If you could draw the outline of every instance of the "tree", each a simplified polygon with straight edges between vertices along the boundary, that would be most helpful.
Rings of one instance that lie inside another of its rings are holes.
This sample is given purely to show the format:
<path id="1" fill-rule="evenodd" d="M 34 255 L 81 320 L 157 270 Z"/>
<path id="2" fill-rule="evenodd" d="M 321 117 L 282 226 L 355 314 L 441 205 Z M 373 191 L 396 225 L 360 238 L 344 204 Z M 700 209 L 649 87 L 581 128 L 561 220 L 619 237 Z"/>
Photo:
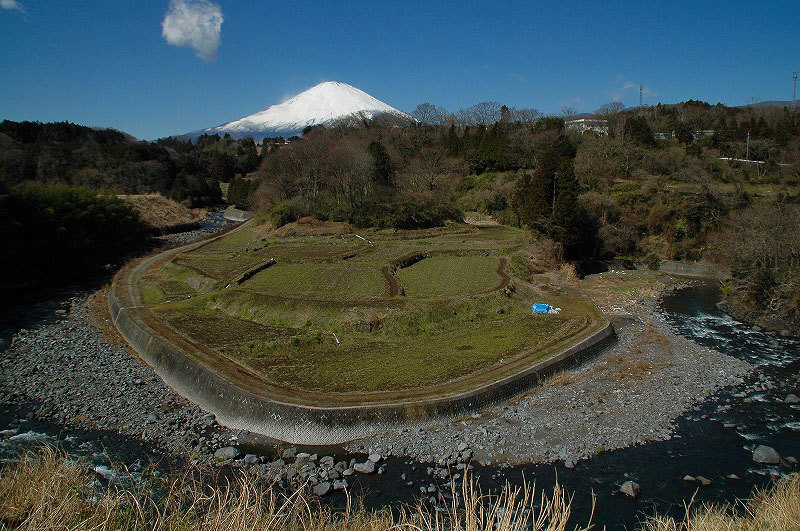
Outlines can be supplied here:
<path id="1" fill-rule="evenodd" d="M 691 144 L 694 140 L 693 132 L 691 126 L 685 122 L 679 122 L 675 127 L 675 136 L 679 142 L 683 143 L 687 146 Z"/>
<path id="2" fill-rule="evenodd" d="M 622 102 L 614 102 L 606 103 L 598 108 L 594 113 L 604 117 L 611 116 L 617 114 L 626 108 Z"/>
<path id="3" fill-rule="evenodd" d="M 544 115 L 537 109 L 533 108 L 523 108 L 521 109 L 511 108 L 511 120 L 515 123 L 526 125 L 532 125 Z"/>
<path id="4" fill-rule="evenodd" d="M 458 118 L 461 123 L 465 125 L 479 125 L 488 126 L 500 120 L 500 114 L 501 106 L 498 102 L 490 101 L 486 101 L 474 105 L 465 109 L 461 109 L 458 113 Z"/>
<path id="5" fill-rule="evenodd" d="M 550 236 L 556 241 L 562 245 L 563 256 L 566 260 L 578 262 L 595 259 L 599 253 L 600 245 L 598 234 L 598 224 L 588 213 L 578 200 L 579 190 L 578 182 L 575 177 L 572 159 L 562 158 L 555 176 L 557 183 L 557 188 L 553 206 L 553 211 L 550 228 Z"/>
<path id="6" fill-rule="evenodd" d="M 629 116 L 626 121 L 623 130 L 625 136 L 644 146 L 655 146 L 656 144 L 653 132 L 649 124 L 644 116 Z"/>
<path id="7" fill-rule="evenodd" d="M 368 146 L 368 150 L 373 159 L 373 166 L 372 177 L 373 181 L 376 185 L 389 187 L 394 185 L 394 179 L 395 167 L 384 145 L 379 140 L 372 140 Z"/>
<path id="8" fill-rule="evenodd" d="M 447 112 L 444 108 L 436 106 L 430 103 L 426 102 L 418 105 L 411 114 L 421 125 L 441 125 L 446 122 Z"/>
<path id="9" fill-rule="evenodd" d="M 563 105 L 560 110 L 562 115 L 565 119 L 568 119 L 578 114 L 578 110 L 573 107 L 567 105 Z"/>

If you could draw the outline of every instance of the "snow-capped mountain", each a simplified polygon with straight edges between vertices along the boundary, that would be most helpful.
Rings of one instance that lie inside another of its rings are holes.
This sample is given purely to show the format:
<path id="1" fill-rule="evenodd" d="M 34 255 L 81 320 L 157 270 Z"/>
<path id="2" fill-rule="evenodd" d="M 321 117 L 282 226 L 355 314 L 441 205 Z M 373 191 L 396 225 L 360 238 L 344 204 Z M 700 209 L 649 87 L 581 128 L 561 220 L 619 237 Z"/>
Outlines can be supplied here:
<path id="1" fill-rule="evenodd" d="M 228 133 L 235 138 L 251 136 L 257 141 L 265 137 L 289 136 L 301 134 L 304 128 L 315 125 L 329 125 L 343 120 L 354 119 L 373 119 L 381 115 L 386 115 L 404 122 L 414 121 L 410 116 L 377 99 L 353 86 L 341 82 L 328 81 L 319 84 L 279 104 L 273 105 L 264 110 L 246 117 L 214 127 L 197 131 L 182 136 L 195 138 L 205 133 L 223 135 Z"/>

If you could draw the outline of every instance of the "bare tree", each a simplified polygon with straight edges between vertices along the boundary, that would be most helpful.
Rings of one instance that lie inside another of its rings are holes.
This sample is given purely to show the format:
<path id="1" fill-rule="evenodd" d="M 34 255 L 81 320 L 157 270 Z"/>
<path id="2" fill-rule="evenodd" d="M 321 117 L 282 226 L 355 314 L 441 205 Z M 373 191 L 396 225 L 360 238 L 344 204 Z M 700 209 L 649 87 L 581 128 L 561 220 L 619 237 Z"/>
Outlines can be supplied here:
<path id="1" fill-rule="evenodd" d="M 569 118 L 578 114 L 578 110 L 573 107 L 566 105 L 565 105 L 560 108 L 561 113 L 564 118 Z"/>
<path id="2" fill-rule="evenodd" d="M 595 114 L 606 117 L 614 115 L 620 112 L 625 109 L 625 105 L 622 102 L 614 101 L 600 106 L 595 112 Z"/>
<path id="3" fill-rule="evenodd" d="M 459 110 L 457 114 L 457 120 L 463 125 L 482 125 L 487 126 L 499 121 L 501 106 L 498 102 L 488 101 L 476 104 L 468 108 Z"/>
<path id="4" fill-rule="evenodd" d="M 512 122 L 523 124 L 532 124 L 544 116 L 538 109 L 532 108 L 524 108 L 520 109 L 512 108 L 511 111 Z"/>
<path id="5" fill-rule="evenodd" d="M 424 125 L 441 125 L 446 122 L 448 114 L 445 108 L 439 107 L 427 102 L 418 105 L 411 114 L 419 122 Z"/>

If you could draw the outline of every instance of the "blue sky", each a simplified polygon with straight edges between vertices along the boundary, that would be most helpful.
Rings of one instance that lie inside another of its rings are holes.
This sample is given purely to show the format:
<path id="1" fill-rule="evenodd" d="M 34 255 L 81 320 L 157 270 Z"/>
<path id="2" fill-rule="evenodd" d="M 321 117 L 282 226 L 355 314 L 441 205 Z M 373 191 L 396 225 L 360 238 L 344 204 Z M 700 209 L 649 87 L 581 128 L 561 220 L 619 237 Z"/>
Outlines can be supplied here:
<path id="1" fill-rule="evenodd" d="M 88 125 L 113 127 L 147 139 L 214 126 L 255 112 L 325 80 L 347 82 L 406 112 L 425 100 L 452 110 L 489 100 L 556 114 L 564 104 L 586 113 L 613 99 L 637 106 L 639 82 L 646 86 L 645 104 L 696 99 L 738 105 L 752 100 L 790 100 L 792 71 L 800 69 L 800 1 L 652 2 L 520 2 L 288 1 L 200 0 L 72 1 L 0 0 L 0 119 L 53 121 L 66 120 Z M 193 26 L 192 9 L 212 15 L 200 29 Z M 169 10 L 172 14 L 168 32 L 161 27 Z"/>

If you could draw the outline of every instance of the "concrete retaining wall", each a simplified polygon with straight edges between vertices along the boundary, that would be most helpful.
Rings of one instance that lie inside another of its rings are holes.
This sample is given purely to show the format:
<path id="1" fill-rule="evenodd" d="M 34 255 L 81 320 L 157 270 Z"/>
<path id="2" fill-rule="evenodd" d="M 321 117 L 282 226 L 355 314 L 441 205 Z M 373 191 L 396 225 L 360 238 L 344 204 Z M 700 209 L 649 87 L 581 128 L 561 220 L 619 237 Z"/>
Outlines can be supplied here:
<path id="1" fill-rule="evenodd" d="M 676 262 L 664 262 L 659 265 L 658 270 L 674 275 L 679 276 L 720 279 L 725 279 L 731 276 L 729 272 L 720 266 L 702 263 Z"/>
<path id="2" fill-rule="evenodd" d="M 225 219 L 232 221 L 239 222 L 243 222 L 248 220 L 252 218 L 252 212 L 233 208 L 229 208 L 224 211 L 223 215 Z"/>
<path id="3" fill-rule="evenodd" d="M 136 285 L 139 273 L 159 257 L 151 257 L 133 268 L 125 268 L 117 274 L 109 291 L 108 302 L 113 322 L 126 340 L 170 387 L 186 398 L 216 415 L 220 423 L 234 429 L 243 429 L 277 439 L 297 444 L 322 445 L 338 444 L 400 427 L 412 427 L 433 417 L 457 417 L 507 399 L 529 389 L 554 372 L 573 365 L 598 352 L 615 338 L 613 327 L 607 322 L 598 331 L 555 356 L 521 372 L 484 385 L 476 389 L 444 397 L 382 404 L 332 407 L 309 406 L 289 403 L 248 391 L 201 361 L 202 353 L 193 354 L 191 345 L 179 345 L 160 335 L 148 323 L 152 314 L 141 302 Z M 175 254 L 176 249 L 159 256 Z"/>

